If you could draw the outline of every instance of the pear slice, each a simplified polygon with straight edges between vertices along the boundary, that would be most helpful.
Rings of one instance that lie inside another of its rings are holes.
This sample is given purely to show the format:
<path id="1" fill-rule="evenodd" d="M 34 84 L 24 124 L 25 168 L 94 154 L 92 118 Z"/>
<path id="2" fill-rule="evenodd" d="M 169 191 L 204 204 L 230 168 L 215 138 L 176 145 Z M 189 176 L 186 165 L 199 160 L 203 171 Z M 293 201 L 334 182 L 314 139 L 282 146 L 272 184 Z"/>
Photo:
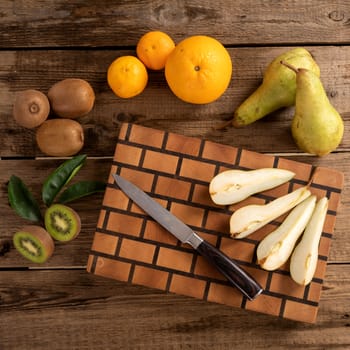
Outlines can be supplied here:
<path id="1" fill-rule="evenodd" d="M 316 269 L 318 258 L 318 247 L 327 213 L 328 207 L 328 201 L 327 197 L 322 197 L 317 203 L 311 218 L 305 229 L 305 231 L 300 242 L 296 247 L 291 257 L 290 266 L 290 273 L 293 280 L 300 285 L 306 285 L 310 283 L 314 275 Z"/>
<path id="2" fill-rule="evenodd" d="M 308 189 L 308 186 L 304 186 L 294 191 L 263 205 L 248 205 L 239 209 L 233 213 L 230 219 L 230 234 L 235 238 L 243 238 L 247 236 L 293 208 L 305 199 L 311 195 L 311 193 Z"/>
<path id="3" fill-rule="evenodd" d="M 276 270 L 286 262 L 290 256 L 296 243 L 296 242 L 303 232 L 312 215 L 316 201 L 316 196 L 312 195 L 296 206 L 278 228 L 266 236 L 259 244 L 257 250 L 257 256 L 258 264 L 264 269 L 270 271 Z"/>
<path id="4" fill-rule="evenodd" d="M 264 191 L 280 185 L 288 181 L 295 176 L 295 173 L 287 170 L 274 168 L 260 168 L 262 169 L 250 170 L 229 170 L 221 172 L 212 179 L 209 186 L 209 193 L 214 203 L 221 205 L 227 205 L 236 203 L 241 201 L 256 193 Z"/>

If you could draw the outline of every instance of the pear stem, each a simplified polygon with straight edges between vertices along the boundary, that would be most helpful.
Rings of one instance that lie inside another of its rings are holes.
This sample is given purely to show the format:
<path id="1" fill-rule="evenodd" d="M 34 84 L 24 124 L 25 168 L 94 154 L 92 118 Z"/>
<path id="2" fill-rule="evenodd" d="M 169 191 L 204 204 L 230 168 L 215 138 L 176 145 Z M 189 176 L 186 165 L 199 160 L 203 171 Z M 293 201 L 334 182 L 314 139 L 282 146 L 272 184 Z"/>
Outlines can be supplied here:
<path id="1" fill-rule="evenodd" d="M 288 68 L 292 70 L 297 74 L 299 71 L 299 69 L 297 68 L 285 61 L 281 60 L 280 63 Z"/>
<path id="2" fill-rule="evenodd" d="M 219 125 L 215 126 L 214 125 L 212 129 L 217 131 L 218 130 L 222 130 L 232 125 L 232 123 L 233 119 L 231 119 L 229 120 L 224 122 Z"/>

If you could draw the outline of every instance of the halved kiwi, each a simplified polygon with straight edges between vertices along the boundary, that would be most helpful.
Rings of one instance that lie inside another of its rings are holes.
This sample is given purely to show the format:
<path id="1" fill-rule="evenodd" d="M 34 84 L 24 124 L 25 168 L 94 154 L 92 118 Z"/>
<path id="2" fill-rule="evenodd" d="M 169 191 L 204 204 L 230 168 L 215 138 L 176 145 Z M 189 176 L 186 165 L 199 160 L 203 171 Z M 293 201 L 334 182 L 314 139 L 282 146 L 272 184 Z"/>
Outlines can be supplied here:
<path id="1" fill-rule="evenodd" d="M 13 242 L 15 247 L 20 254 L 31 261 L 35 263 L 45 263 L 52 254 L 54 250 L 54 242 L 52 238 L 47 231 L 43 228 L 39 226 L 31 225 L 27 225 L 13 235 Z"/>
<path id="2" fill-rule="evenodd" d="M 45 225 L 46 229 L 53 238 L 57 240 L 66 242 L 71 240 L 75 238 L 79 233 L 81 228 L 81 221 L 79 216 L 76 211 L 69 207 L 65 205 L 59 204 L 53 204 L 46 210 L 45 215 Z"/>

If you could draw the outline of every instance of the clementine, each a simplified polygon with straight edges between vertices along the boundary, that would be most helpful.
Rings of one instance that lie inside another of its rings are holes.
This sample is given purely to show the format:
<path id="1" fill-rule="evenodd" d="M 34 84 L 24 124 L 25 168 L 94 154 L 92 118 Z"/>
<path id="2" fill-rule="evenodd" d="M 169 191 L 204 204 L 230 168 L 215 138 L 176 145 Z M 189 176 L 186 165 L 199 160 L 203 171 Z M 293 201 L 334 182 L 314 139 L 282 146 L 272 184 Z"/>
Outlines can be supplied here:
<path id="1" fill-rule="evenodd" d="M 179 43 L 168 57 L 165 68 L 165 74 L 166 80 L 171 90 L 177 97 L 187 102 L 197 104 L 203 104 L 212 102 L 220 97 L 225 91 L 230 83 L 232 72 L 232 62 L 229 53 L 221 43 L 212 37 L 211 36 L 192 36 L 185 39 Z"/>
<path id="2" fill-rule="evenodd" d="M 167 59 L 169 55 L 173 50 L 175 48 L 175 44 L 171 37 L 165 33 L 160 31 L 150 31 L 142 36 L 139 41 L 136 48 L 136 52 L 139 59 L 144 63 L 147 68 L 154 70 L 160 70 L 164 68 Z"/>
<path id="3" fill-rule="evenodd" d="M 131 56 L 121 56 L 112 62 L 108 69 L 107 74 L 107 78 L 108 84 L 114 93 L 118 96 L 122 98 L 128 98 L 133 97 L 139 94 L 143 91 L 147 84 L 148 80 L 148 75 L 147 70 L 145 66 L 137 57 Z"/>

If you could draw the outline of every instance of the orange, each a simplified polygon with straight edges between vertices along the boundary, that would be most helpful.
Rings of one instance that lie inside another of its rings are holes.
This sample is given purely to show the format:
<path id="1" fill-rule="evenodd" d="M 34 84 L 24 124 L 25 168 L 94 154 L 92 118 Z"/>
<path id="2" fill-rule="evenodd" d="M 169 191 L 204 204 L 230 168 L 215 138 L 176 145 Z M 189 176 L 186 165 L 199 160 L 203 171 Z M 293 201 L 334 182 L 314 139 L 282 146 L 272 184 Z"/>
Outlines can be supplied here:
<path id="1" fill-rule="evenodd" d="M 137 57 L 133 56 L 121 56 L 112 62 L 108 69 L 107 74 L 107 78 L 108 84 L 114 93 L 118 96 L 122 98 L 128 98 L 133 97 L 139 94 L 143 91 L 147 84 L 148 80 L 148 75 L 147 70 L 145 66 Z"/>
<path id="2" fill-rule="evenodd" d="M 165 68 L 165 76 L 168 84 L 173 93 L 179 98 L 187 102 L 197 104 L 203 104 L 212 102 L 220 97 L 225 91 L 230 83 L 232 72 L 232 62 L 229 53 L 221 43 L 212 37 L 206 36 L 192 36 L 185 39 L 179 43 L 168 57 Z"/>
<path id="3" fill-rule="evenodd" d="M 169 55 L 173 50 L 175 48 L 175 44 L 171 37 L 165 33 L 160 31 L 152 31 L 143 35 L 140 39 L 137 45 L 136 50 L 137 55 L 140 60 L 144 63 L 147 68 L 154 70 L 160 70 L 164 68 L 167 59 Z"/>

